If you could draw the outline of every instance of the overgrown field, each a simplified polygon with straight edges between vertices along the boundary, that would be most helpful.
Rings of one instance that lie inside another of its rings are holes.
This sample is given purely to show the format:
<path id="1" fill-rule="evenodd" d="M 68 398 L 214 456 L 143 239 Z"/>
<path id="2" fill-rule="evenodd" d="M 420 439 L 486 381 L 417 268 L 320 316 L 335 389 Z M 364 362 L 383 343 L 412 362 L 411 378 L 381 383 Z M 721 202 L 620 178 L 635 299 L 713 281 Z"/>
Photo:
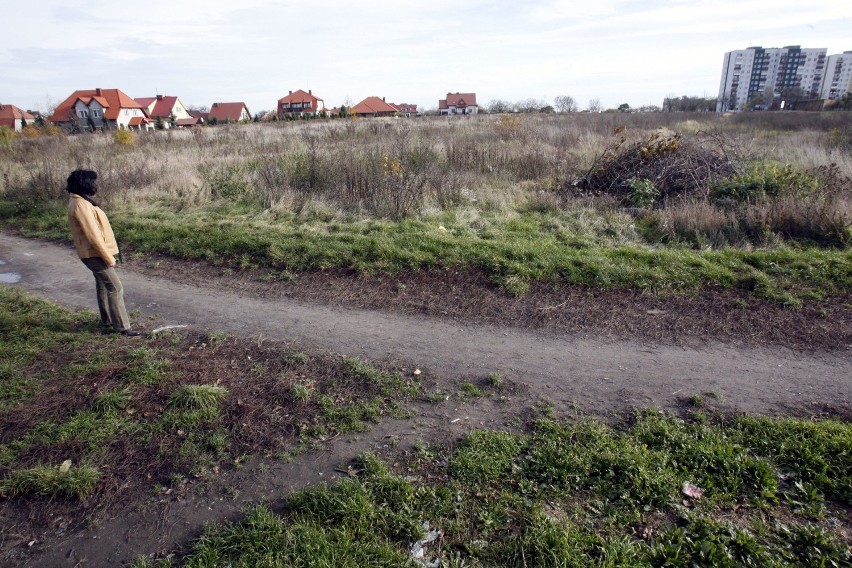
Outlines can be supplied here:
<path id="1" fill-rule="evenodd" d="M 234 269 L 262 267 L 287 279 L 302 271 L 341 267 L 375 274 L 453 266 L 483 271 L 509 294 L 524 295 L 532 281 L 659 291 L 698 290 L 713 286 L 736 288 L 794 306 L 833 294 L 848 294 L 852 277 L 852 142 L 846 114 L 744 113 L 735 116 L 668 114 L 639 115 L 499 115 L 454 119 L 305 121 L 168 131 L 120 137 L 109 134 L 13 140 L 9 148 L 0 148 L 0 223 L 29 235 L 66 240 L 64 180 L 70 170 L 83 166 L 100 172 L 103 199 L 126 253 L 161 253 L 180 258 L 202 259 Z"/>

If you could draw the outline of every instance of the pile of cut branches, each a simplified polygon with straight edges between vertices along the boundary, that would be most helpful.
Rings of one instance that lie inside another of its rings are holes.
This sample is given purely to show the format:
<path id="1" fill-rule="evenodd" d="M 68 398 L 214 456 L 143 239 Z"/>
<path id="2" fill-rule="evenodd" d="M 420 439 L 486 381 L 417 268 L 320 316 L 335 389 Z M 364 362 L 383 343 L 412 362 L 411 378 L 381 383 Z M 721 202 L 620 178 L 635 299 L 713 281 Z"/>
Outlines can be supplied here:
<path id="1" fill-rule="evenodd" d="M 736 172 L 735 164 L 737 160 L 727 144 L 715 134 L 702 132 L 686 137 L 678 133 L 654 133 L 637 142 L 629 143 L 621 128 L 614 131 L 618 138 L 604 149 L 596 158 L 586 174 L 574 183 L 574 187 L 587 193 L 612 195 L 620 198 L 623 203 L 636 205 L 636 193 L 641 189 L 650 189 L 650 204 L 657 205 L 677 196 L 698 195 L 706 197 L 714 181 L 733 176 Z"/>

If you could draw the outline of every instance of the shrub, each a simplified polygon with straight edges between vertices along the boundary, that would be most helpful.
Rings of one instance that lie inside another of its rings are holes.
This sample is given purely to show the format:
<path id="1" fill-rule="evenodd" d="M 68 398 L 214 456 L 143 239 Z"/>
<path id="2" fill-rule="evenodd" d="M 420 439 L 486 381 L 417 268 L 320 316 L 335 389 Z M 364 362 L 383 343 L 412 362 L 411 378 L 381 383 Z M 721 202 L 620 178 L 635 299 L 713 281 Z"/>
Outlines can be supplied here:
<path id="1" fill-rule="evenodd" d="M 654 185 L 652 180 L 641 178 L 633 178 L 628 180 L 627 184 L 630 189 L 629 198 L 631 203 L 636 207 L 649 208 L 653 206 L 660 194 L 660 192 Z"/>
<path id="2" fill-rule="evenodd" d="M 114 132 L 114 139 L 115 143 L 121 146 L 132 146 L 135 142 L 135 138 L 133 134 L 130 130 L 123 129 L 119 129 Z"/>
<path id="3" fill-rule="evenodd" d="M 714 184 L 711 191 L 711 197 L 717 200 L 731 199 L 737 201 L 750 201 L 759 200 L 769 197 L 777 197 L 787 195 L 806 196 L 818 189 L 818 182 L 815 177 L 789 164 L 783 164 L 773 161 L 759 161 L 749 165 L 746 171 Z"/>
<path id="4" fill-rule="evenodd" d="M 0 126 L 0 147 L 4 147 L 7 148 L 11 147 L 11 141 L 15 138 L 16 134 L 13 130 L 6 126 Z"/>

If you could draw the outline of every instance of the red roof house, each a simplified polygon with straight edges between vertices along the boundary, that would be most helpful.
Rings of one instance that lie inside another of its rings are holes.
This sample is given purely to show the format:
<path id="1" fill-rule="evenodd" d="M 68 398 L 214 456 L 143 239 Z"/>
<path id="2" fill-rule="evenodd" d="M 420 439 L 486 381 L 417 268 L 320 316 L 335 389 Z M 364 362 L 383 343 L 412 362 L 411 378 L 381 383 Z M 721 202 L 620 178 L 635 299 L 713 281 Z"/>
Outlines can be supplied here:
<path id="1" fill-rule="evenodd" d="M 384 98 L 380 98 L 375 96 L 372 96 L 365 99 L 350 109 L 349 113 L 361 117 L 370 117 L 393 116 L 399 112 L 398 108 L 386 102 Z"/>
<path id="2" fill-rule="evenodd" d="M 141 105 L 119 89 L 98 89 L 76 91 L 56 107 L 54 113 L 49 117 L 50 121 L 70 129 L 83 131 L 90 130 L 100 130 L 106 128 L 128 128 L 132 118 L 140 117 L 145 119 L 145 113 Z"/>
<path id="3" fill-rule="evenodd" d="M 192 118 L 185 106 L 178 97 L 174 96 L 158 95 L 155 97 L 136 98 L 136 100 L 145 110 L 149 118 L 156 119 L 161 119 L 161 123 L 167 128 L 174 122 L 179 125 L 178 121 Z"/>
<path id="4" fill-rule="evenodd" d="M 408 118 L 417 114 L 417 104 L 401 103 L 390 103 L 398 109 L 398 112 Z"/>
<path id="5" fill-rule="evenodd" d="M 439 100 L 438 108 L 441 115 L 470 114 L 478 114 L 478 108 L 475 93 L 447 93 L 446 99 Z"/>
<path id="6" fill-rule="evenodd" d="M 290 91 L 288 95 L 278 100 L 277 113 L 280 118 L 287 116 L 296 116 L 311 115 L 315 116 L 324 111 L 324 100 L 313 95 L 311 91 L 298 90 L 294 92 Z"/>
<path id="7" fill-rule="evenodd" d="M 0 126 L 5 126 L 16 132 L 20 132 L 25 125 L 32 125 L 36 119 L 35 116 L 13 105 L 5 104 L 0 104 Z"/>
<path id="8" fill-rule="evenodd" d="M 251 115 L 245 103 L 241 102 L 232 102 L 222 103 L 216 102 L 211 107 L 208 116 L 211 123 L 220 122 L 218 123 L 229 122 L 243 122 L 251 120 Z"/>

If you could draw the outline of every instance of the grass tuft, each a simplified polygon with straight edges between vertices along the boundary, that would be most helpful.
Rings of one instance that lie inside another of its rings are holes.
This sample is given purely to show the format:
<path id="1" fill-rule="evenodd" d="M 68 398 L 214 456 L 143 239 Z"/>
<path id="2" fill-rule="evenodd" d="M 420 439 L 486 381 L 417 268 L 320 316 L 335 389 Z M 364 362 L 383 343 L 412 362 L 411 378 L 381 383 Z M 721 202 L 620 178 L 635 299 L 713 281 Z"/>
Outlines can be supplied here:
<path id="1" fill-rule="evenodd" d="M 203 411 L 216 410 L 229 391 L 225 388 L 220 386 L 210 385 L 183 385 L 173 392 L 169 399 L 169 404 L 175 408 L 187 410 L 199 410 Z"/>
<path id="2" fill-rule="evenodd" d="M 94 467 L 83 465 L 77 466 L 47 466 L 43 465 L 12 472 L 10 476 L 0 482 L 0 494 L 11 497 L 20 497 L 25 496 L 55 498 L 67 498 L 81 500 L 91 494 L 100 477 L 100 472 Z"/>

